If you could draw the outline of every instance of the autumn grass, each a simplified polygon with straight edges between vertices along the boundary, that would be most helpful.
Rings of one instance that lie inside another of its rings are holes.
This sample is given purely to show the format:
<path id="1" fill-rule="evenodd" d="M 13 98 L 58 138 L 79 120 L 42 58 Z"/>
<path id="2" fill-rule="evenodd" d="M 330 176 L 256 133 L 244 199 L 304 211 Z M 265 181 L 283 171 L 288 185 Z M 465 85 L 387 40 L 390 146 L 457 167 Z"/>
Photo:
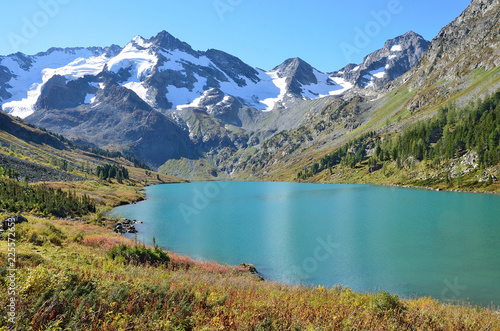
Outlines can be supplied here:
<path id="1" fill-rule="evenodd" d="M 500 316 L 497 312 L 483 308 L 447 305 L 430 298 L 403 300 L 394 295 L 383 292 L 377 294 L 357 293 L 339 285 L 333 288 L 290 286 L 259 280 L 242 268 L 221 265 L 211 262 L 201 262 L 169 252 L 170 260 L 168 265 L 129 264 L 109 257 L 110 250 L 120 244 L 137 245 L 133 241 L 111 232 L 105 228 L 83 222 L 53 221 L 29 217 L 29 224 L 18 225 L 16 253 L 17 257 L 18 313 L 17 330 L 268 330 L 499 330 Z M 54 232 L 62 241 L 57 245 L 48 240 L 41 242 L 31 242 L 28 233 L 46 234 L 47 230 Z M 7 241 L 0 241 L 0 260 L 6 261 Z M 6 291 L 0 291 L 0 303 L 4 308 L 9 298 Z M 6 269 L 2 267 L 0 282 L 6 287 Z M 6 329 L 12 326 L 2 317 L 0 328 Z"/>

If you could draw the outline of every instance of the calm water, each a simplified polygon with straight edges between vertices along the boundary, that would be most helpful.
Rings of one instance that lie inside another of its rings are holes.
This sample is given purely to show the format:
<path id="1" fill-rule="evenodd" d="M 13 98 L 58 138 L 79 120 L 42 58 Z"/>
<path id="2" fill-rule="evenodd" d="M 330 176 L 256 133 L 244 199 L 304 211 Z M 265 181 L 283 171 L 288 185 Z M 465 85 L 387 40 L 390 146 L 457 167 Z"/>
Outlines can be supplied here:
<path id="1" fill-rule="evenodd" d="M 225 182 L 160 185 L 147 188 L 147 200 L 137 204 L 116 208 L 113 213 L 132 219 L 141 220 L 145 223 L 137 226 L 139 239 L 150 243 L 154 235 L 158 244 L 167 249 L 199 259 L 212 260 L 229 264 L 252 263 L 266 278 L 280 282 L 332 286 L 340 283 L 358 291 L 376 291 L 381 289 L 407 297 L 429 295 L 441 300 L 465 300 L 484 305 L 500 304 L 500 196 L 426 191 L 421 190 L 360 185 L 332 185 L 248 182 Z"/>

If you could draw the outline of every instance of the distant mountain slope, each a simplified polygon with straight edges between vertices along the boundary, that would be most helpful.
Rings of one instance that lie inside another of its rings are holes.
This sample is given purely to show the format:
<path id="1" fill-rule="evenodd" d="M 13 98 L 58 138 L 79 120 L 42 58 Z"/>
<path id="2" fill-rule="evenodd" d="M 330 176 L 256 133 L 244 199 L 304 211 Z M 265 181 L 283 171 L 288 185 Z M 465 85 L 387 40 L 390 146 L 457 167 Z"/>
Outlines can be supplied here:
<path id="1" fill-rule="evenodd" d="M 333 77 L 341 78 L 354 85 L 360 88 L 366 88 L 381 89 L 389 82 L 399 77 L 415 66 L 426 51 L 430 43 L 421 36 L 412 31 L 387 41 L 382 49 L 380 49 L 366 56 L 361 64 L 357 65 L 351 64 L 338 71 L 332 73 Z"/>
<path id="2" fill-rule="evenodd" d="M 94 105 L 83 105 L 68 109 L 41 109 L 26 119 L 31 122 L 70 137 L 80 138 L 106 149 L 131 151 L 138 157 L 157 167 L 164 163 L 167 159 L 190 156 L 195 151 L 189 139 L 188 133 L 171 120 L 153 109 L 131 90 L 114 83 L 109 83 L 97 91 Z M 50 99 L 53 93 L 58 93 L 53 90 L 45 96 Z"/>

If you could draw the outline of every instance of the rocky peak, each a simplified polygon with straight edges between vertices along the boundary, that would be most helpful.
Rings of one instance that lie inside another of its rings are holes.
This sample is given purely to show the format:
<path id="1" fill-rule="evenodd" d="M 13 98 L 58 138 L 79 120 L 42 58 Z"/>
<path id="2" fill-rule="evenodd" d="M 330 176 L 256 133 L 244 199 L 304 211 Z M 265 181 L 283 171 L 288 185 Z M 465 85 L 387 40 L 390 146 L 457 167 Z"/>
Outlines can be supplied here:
<path id="1" fill-rule="evenodd" d="M 194 51 L 189 44 L 181 41 L 173 36 L 169 33 L 164 30 L 160 32 L 154 37 L 146 41 L 157 47 L 162 48 L 166 50 L 179 50 L 190 54 L 194 54 L 198 53 Z"/>
<path id="2" fill-rule="evenodd" d="M 410 111 L 415 112 L 422 108 L 447 98 L 452 93 L 466 88 L 472 79 L 478 79 L 474 74 L 474 70 L 479 69 L 483 71 L 488 71 L 500 65 L 500 40 L 498 36 L 498 30 L 500 23 L 500 0 L 473 0 L 460 16 L 441 30 L 431 43 L 422 60 L 410 71 L 399 80 L 394 82 L 390 88 L 408 83 L 410 88 L 417 88 L 421 90 L 410 100 L 408 107 Z M 466 104 L 472 96 L 479 97 L 486 92 L 479 90 L 477 94 L 468 94 L 462 99 L 457 101 L 457 104 Z M 491 88 L 495 89 L 495 84 Z"/>
<path id="3" fill-rule="evenodd" d="M 400 36 L 386 41 L 384 47 L 366 56 L 361 64 L 357 65 L 350 64 L 339 71 L 333 73 L 333 76 L 342 78 L 350 82 L 360 88 L 365 88 L 380 89 L 389 82 L 399 77 L 415 66 L 428 49 L 429 43 L 422 36 L 412 31 L 410 31 Z"/>
<path id="4" fill-rule="evenodd" d="M 402 48 L 408 48 L 407 44 L 408 45 L 412 45 L 429 43 L 429 42 L 425 40 L 422 36 L 412 31 L 410 31 L 406 33 L 393 39 L 387 40 L 384 46 L 384 49 L 389 50 L 394 46 L 398 45 L 407 46 Z"/>
<path id="5" fill-rule="evenodd" d="M 274 68 L 272 71 L 277 73 L 278 77 L 282 78 L 284 77 L 291 78 L 304 85 L 313 84 L 317 84 L 317 79 L 313 72 L 314 68 L 306 62 L 301 59 L 297 57 L 295 58 L 290 58 L 286 60 L 280 65 Z"/>
<path id="6" fill-rule="evenodd" d="M 122 47 L 121 47 L 117 45 L 113 44 L 110 46 L 105 48 L 104 51 L 105 56 L 109 58 L 115 57 L 117 55 L 122 51 Z"/>
<path id="7" fill-rule="evenodd" d="M 249 79 L 255 83 L 259 81 L 258 72 L 253 68 L 246 64 L 238 58 L 222 51 L 213 49 L 208 49 L 204 54 L 219 68 L 223 69 L 226 74 L 237 83 L 239 87 L 247 85 L 245 81 L 241 76 L 243 76 Z"/>

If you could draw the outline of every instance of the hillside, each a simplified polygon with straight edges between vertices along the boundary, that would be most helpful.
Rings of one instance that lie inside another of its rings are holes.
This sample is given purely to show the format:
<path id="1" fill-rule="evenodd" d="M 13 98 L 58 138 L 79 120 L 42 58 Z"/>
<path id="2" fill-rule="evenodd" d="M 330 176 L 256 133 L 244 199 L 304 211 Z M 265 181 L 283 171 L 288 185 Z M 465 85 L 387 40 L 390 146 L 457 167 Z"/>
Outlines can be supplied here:
<path id="1" fill-rule="evenodd" d="M 309 120 L 301 124 L 296 128 L 280 132 L 262 143 L 260 150 L 241 153 L 252 166 L 252 172 L 245 169 L 240 171 L 241 178 L 290 181 L 296 179 L 299 172 L 303 173 L 328 154 L 333 154 L 346 143 L 371 132 L 378 135 L 401 132 L 408 126 L 436 115 L 439 109 L 446 106 L 473 109 L 470 102 L 481 102 L 485 97 L 493 95 L 500 87 L 500 71 L 498 66 L 500 59 L 498 37 L 500 3 L 496 1 L 475 0 L 455 21 L 444 27 L 438 36 L 432 40 L 427 51 L 415 67 L 399 78 L 391 82 L 377 95 L 361 93 L 355 90 L 348 92 L 340 99 L 333 100 L 322 107 L 310 107 L 306 115 Z M 363 178 L 337 174 L 336 182 L 357 182 L 388 183 L 385 179 Z M 393 179 L 390 183 L 402 183 L 406 181 Z M 331 181 L 326 175 L 321 180 Z"/>
<path id="2" fill-rule="evenodd" d="M 441 108 L 436 116 L 428 120 L 409 125 L 401 133 L 387 132 L 379 134 L 372 132 L 349 142 L 333 153 L 327 155 L 310 167 L 298 172 L 297 179 L 302 180 L 337 182 L 376 183 L 406 185 L 439 189 L 455 189 L 473 191 L 498 192 L 500 188 L 499 177 L 500 179 L 500 90 L 491 97 L 463 108 L 445 107 Z"/>
<path id="3" fill-rule="evenodd" d="M 183 182 L 183 179 L 154 172 L 150 170 L 136 158 L 119 152 L 103 150 L 91 145 L 81 145 L 27 123 L 21 119 L 0 113 L 0 166 L 3 170 L 12 169 L 17 172 L 16 178 L 22 182 L 27 175 L 29 182 L 46 182 L 48 186 L 56 188 L 70 189 L 80 196 L 87 195 L 94 199 L 102 209 L 106 205 L 118 205 L 143 199 L 144 195 L 142 188 L 146 185 L 177 182 Z M 130 178 L 121 183 L 115 178 L 100 180 L 97 172 L 98 168 L 111 165 L 127 168 Z"/>

